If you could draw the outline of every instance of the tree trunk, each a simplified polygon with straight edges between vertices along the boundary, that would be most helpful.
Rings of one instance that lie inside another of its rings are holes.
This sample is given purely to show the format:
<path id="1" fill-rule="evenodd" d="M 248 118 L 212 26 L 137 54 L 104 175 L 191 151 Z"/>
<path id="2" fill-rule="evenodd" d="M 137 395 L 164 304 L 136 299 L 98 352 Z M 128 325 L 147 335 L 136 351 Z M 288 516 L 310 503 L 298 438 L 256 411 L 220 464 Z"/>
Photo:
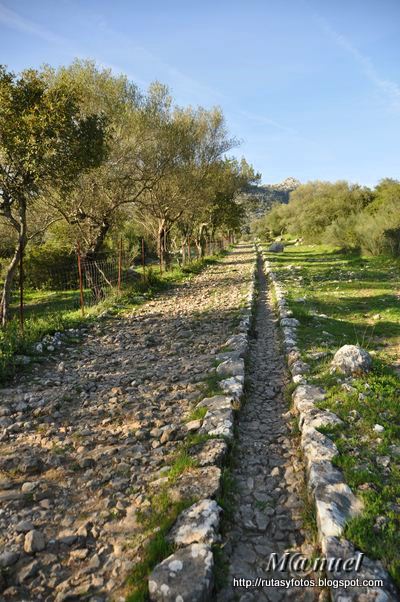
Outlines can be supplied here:
<path id="1" fill-rule="evenodd" d="M 195 241 L 195 242 L 197 253 L 197 259 L 200 259 L 202 251 L 200 242 L 197 238 Z"/>
<path id="2" fill-rule="evenodd" d="M 89 249 L 86 251 L 82 257 L 83 260 L 87 260 L 96 259 L 102 247 L 106 237 L 110 229 L 111 225 L 107 220 L 104 220 L 101 225 L 96 237 Z"/>
<path id="3" fill-rule="evenodd" d="M 10 318 L 10 304 L 12 287 L 20 260 L 21 254 L 23 254 L 27 243 L 26 205 L 25 200 L 20 200 L 19 217 L 19 226 L 18 239 L 13 256 L 8 266 L 2 290 L 0 304 L 0 322 L 3 327 L 6 325 Z"/>
<path id="4" fill-rule="evenodd" d="M 170 269 L 171 265 L 171 257 L 169 241 L 169 231 L 166 227 L 164 230 L 164 248 L 165 264 L 167 272 Z"/>
<path id="5" fill-rule="evenodd" d="M 160 266 L 160 273 L 162 273 L 165 265 L 165 219 L 161 219 L 163 220 L 159 220 L 158 235 L 158 239 L 157 243 Z"/>
<path id="6" fill-rule="evenodd" d="M 204 258 L 205 254 L 206 239 L 205 235 L 206 229 L 206 224 L 201 224 L 200 228 L 199 229 L 198 237 L 196 238 L 195 242 L 197 249 L 198 258 L 200 259 Z"/>

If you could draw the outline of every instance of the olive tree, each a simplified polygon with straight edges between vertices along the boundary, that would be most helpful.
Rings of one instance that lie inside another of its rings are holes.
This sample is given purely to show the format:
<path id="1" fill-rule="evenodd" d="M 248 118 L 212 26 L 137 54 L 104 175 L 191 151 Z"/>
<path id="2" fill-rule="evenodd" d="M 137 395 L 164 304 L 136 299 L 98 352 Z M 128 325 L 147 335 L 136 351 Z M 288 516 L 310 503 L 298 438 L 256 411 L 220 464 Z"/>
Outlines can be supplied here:
<path id="1" fill-rule="evenodd" d="M 80 109 L 83 114 L 93 111 L 104 113 L 106 120 L 107 158 L 95 169 L 80 175 L 67 195 L 55 195 L 52 200 L 53 206 L 69 224 L 76 238 L 80 239 L 84 256 L 93 258 L 97 256 L 113 228 L 121 227 L 128 218 L 132 208 L 144 195 L 154 188 L 167 173 L 172 159 L 171 150 L 175 142 L 169 126 L 171 99 L 166 87 L 155 81 L 144 94 L 123 75 L 115 75 L 108 69 L 101 69 L 90 61 L 75 61 L 72 65 L 54 72 L 49 69 L 49 76 L 56 81 L 66 82 L 83 87 Z"/>
<path id="2" fill-rule="evenodd" d="M 9 317 L 9 306 L 11 290 L 19 262 L 31 234 L 28 213 L 39 198 L 56 189 L 63 194 L 82 170 L 100 163 L 104 154 L 103 117 L 93 114 L 81 115 L 79 109 L 79 90 L 63 83 L 49 83 L 45 71 L 27 70 L 17 77 L 3 66 L 0 69 L 0 218 L 9 224 L 16 233 L 16 241 L 13 254 L 7 267 L 0 302 L 0 321 L 4 326 Z M 43 229 L 49 224 L 44 222 Z"/>
<path id="3" fill-rule="evenodd" d="M 138 217 L 156 237 L 161 269 L 168 260 L 170 252 L 170 233 L 174 227 L 183 235 L 182 248 L 194 232 L 191 226 L 195 220 L 194 215 L 199 216 L 209 199 L 208 189 L 216 174 L 216 167 L 224 153 L 235 145 L 236 141 L 228 137 L 223 114 L 219 109 L 206 110 L 202 108 L 194 109 L 176 108 L 164 116 L 164 129 L 158 140 L 159 151 L 164 158 L 165 171 L 156 184 L 143 195 L 139 201 Z"/>

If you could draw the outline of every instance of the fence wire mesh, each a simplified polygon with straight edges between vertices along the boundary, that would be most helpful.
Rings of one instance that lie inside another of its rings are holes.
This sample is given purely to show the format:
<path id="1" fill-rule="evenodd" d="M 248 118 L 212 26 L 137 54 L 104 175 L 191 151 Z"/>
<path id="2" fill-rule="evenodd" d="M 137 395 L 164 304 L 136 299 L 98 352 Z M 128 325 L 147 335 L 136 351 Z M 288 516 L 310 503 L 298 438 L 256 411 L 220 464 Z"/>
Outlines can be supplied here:
<path id="1" fill-rule="evenodd" d="M 26 318 L 44 317 L 47 313 L 55 313 L 92 307 L 112 296 L 119 290 L 142 279 L 137 263 L 146 267 L 146 274 L 149 267 L 158 271 L 158 262 L 156 258 L 150 258 L 143 254 L 130 254 L 122 250 L 118 253 L 100 255 L 94 259 L 81 257 L 79 250 L 76 256 L 72 256 L 61 266 L 54 267 L 47 265 L 38 271 L 31 272 L 28 265 L 24 267 L 23 282 L 23 311 L 21 315 L 19 280 L 19 274 L 16 278 L 11 300 L 12 316 L 22 315 L 22 321 Z M 190 246 L 183 253 L 180 249 L 171 254 L 172 265 L 182 265 L 197 258 L 197 249 Z M 204 250 L 207 255 L 213 255 L 222 251 L 226 246 L 227 242 L 222 240 L 208 242 Z"/>
<path id="2" fill-rule="evenodd" d="M 47 266 L 36 279 L 26 272 L 23 295 L 24 301 L 24 317 L 39 317 L 49 312 L 55 312 L 79 309 L 82 305 L 86 308 L 93 306 L 113 295 L 120 288 L 124 287 L 132 278 L 133 269 L 130 269 L 132 259 L 128 253 L 122 253 L 118 255 L 104 255 L 94 259 L 81 259 L 81 268 L 82 282 L 80 282 L 77 256 L 73 264 L 68 267 L 54 269 Z M 19 314 L 20 292 L 18 287 L 19 277 L 16 277 L 11 299 L 12 313 L 15 317 Z"/>

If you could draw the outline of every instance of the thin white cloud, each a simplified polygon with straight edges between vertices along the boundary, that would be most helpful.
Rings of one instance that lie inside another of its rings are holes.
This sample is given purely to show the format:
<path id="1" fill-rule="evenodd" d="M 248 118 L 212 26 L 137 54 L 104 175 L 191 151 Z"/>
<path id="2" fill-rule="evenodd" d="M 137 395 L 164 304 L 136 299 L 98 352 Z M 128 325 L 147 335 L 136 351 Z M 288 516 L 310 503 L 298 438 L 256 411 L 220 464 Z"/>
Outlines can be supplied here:
<path id="1" fill-rule="evenodd" d="M 76 58 L 83 60 L 88 57 L 88 52 L 85 52 L 82 48 L 78 48 L 72 41 L 53 32 L 47 29 L 30 19 L 26 19 L 16 12 L 8 8 L 4 4 L 0 3 L 0 23 L 12 29 L 33 35 L 45 41 L 62 47 L 65 54 L 69 55 L 71 59 Z M 108 61 L 96 60 L 97 65 L 106 69 L 110 69 L 115 73 L 124 73 L 132 81 L 141 86 L 146 87 L 149 83 L 134 76 L 118 65 L 109 63 Z"/>
<path id="2" fill-rule="evenodd" d="M 95 11 L 90 10 L 88 13 L 91 19 L 96 21 L 103 35 L 107 36 L 111 42 L 111 46 L 118 49 L 123 55 L 125 59 L 130 56 L 134 58 L 153 72 L 165 77 L 169 82 L 171 88 L 181 96 L 183 102 L 188 103 L 196 99 L 196 104 L 203 102 L 211 103 L 222 102 L 226 97 L 216 89 L 190 76 L 183 72 L 174 65 L 170 64 L 151 51 L 141 45 L 136 43 L 131 37 L 116 30 L 110 26 L 104 18 Z M 147 81 L 147 86 L 156 78 L 153 74 Z"/>
<path id="3" fill-rule="evenodd" d="M 256 114 L 248 111 L 240 110 L 238 113 L 247 119 L 261 124 L 263 125 L 270 126 L 280 131 L 284 132 L 288 134 L 298 135 L 298 132 L 294 129 L 286 126 L 276 121 L 262 115 Z"/>
<path id="4" fill-rule="evenodd" d="M 331 27 L 327 20 L 319 16 L 314 17 L 324 32 L 340 47 L 347 51 L 354 59 L 356 63 L 360 66 L 362 71 L 369 81 L 378 89 L 382 92 L 390 103 L 392 107 L 400 109 L 400 86 L 397 82 L 383 78 L 376 69 L 371 59 L 356 48 L 346 37 L 335 30 Z"/>
<path id="5" fill-rule="evenodd" d="M 185 103 L 193 99 L 199 97 L 204 102 L 221 102 L 225 97 L 217 90 L 187 75 L 174 66 L 164 61 L 144 47 L 134 43 L 130 37 L 112 29 L 101 15 L 93 11 L 88 11 L 91 19 L 96 21 L 98 29 L 109 38 L 114 41 L 110 46 L 122 51 L 124 62 L 129 55 L 138 59 L 155 73 L 159 73 L 169 79 L 171 87 L 177 90 Z M 0 2 L 0 22 L 9 28 L 36 36 L 52 44 L 56 44 L 63 47 L 64 51 L 73 57 L 77 56 L 83 58 L 85 53 L 77 49 L 70 40 L 58 35 L 39 24 L 22 16 Z M 128 72 L 119 66 L 100 59 L 97 61 L 99 65 L 108 67 L 117 72 Z M 156 78 L 152 76 L 148 80 L 136 77 L 131 79 L 145 88 Z"/>
<path id="6" fill-rule="evenodd" d="M 26 19 L 14 11 L 5 6 L 4 4 L 0 3 L 0 22 L 10 28 L 18 30 L 23 32 L 32 34 L 48 42 L 60 45 L 64 45 L 68 43 L 68 41 L 29 19 Z"/>

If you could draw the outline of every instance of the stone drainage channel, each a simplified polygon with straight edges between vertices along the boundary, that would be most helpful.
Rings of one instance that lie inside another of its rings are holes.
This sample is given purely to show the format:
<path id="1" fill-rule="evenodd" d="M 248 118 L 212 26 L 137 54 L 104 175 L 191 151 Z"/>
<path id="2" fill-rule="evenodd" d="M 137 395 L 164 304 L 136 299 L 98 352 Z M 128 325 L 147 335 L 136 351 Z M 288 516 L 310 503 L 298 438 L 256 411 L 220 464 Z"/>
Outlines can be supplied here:
<path id="1" fill-rule="evenodd" d="M 214 499 L 203 499 L 182 513 L 170 532 L 169 538 L 178 549 L 175 553 L 156 566 L 149 578 L 150 599 L 154 602 L 229 602 L 237 600 L 241 602 L 322 601 L 331 598 L 336 602 L 388 602 L 397 599 L 387 574 L 378 563 L 365 557 L 361 571 L 357 573 L 335 571 L 297 572 L 295 566 L 273 567 L 270 558 L 274 556 L 279 560 L 287 553 L 307 558 L 318 556 L 348 559 L 357 554 L 352 545 L 341 537 L 346 519 L 361 510 L 359 503 L 331 461 L 337 451 L 332 441 L 317 431 L 318 427 L 339 420 L 331 413 L 319 409 L 313 404 L 324 396 L 324 392 L 307 384 L 306 377 L 309 368 L 301 359 L 297 344 L 297 321 L 291 317 L 283 292 L 268 261 L 257 255 L 258 290 L 252 286 L 238 332 L 225 343 L 231 350 L 219 356 L 218 375 L 227 377 L 221 384 L 225 394 L 202 400 L 199 404 L 208 408 L 201 432 L 233 440 L 234 409 L 241 408 L 237 418 L 237 433 L 231 459 L 235 484 L 233 517 L 225 521 L 222 536 L 220 532 L 221 510 Z M 383 579 L 384 587 L 318 587 L 318 579 Z M 315 501 L 317 522 L 319 554 L 308 527 L 303 522 L 305 506 Z M 228 567 L 223 586 L 214 587 L 215 570 L 212 547 L 216 542 L 222 550 L 222 566 Z M 293 409 L 289 409 L 284 393 L 289 380 L 287 364 L 295 387 Z M 299 421 L 301 439 L 292 435 L 294 417 Z M 272 291 L 276 299 L 278 319 L 274 313 Z M 246 357 L 246 383 L 244 387 L 244 361 Z M 250 325 L 250 309 L 253 304 L 253 317 Z"/>
<path id="2" fill-rule="evenodd" d="M 221 362 L 216 371 L 218 375 L 230 377 L 220 382 L 225 394 L 202 400 L 199 404 L 208 408 L 201 430 L 210 435 L 220 435 L 231 440 L 233 436 L 233 407 L 237 409 L 243 390 L 244 363 L 243 358 L 246 353 L 248 367 L 243 405 L 237 420 L 238 437 L 232 453 L 233 475 L 237 490 L 234 494 L 234 517 L 225 525 L 222 539 L 219 531 L 221 510 L 215 500 L 205 499 L 195 504 L 180 515 L 169 536 L 178 550 L 158 565 L 149 577 L 149 591 L 151 601 L 200 602 L 215 599 L 219 602 L 271 600 L 318 600 L 320 592 L 317 588 L 260 586 L 256 579 L 289 579 L 299 577 L 287 571 L 267 571 L 268 558 L 274 553 L 280 556 L 289 550 L 311 556 L 314 550 L 310 542 L 311 536 L 302 526 L 304 470 L 293 439 L 290 434 L 291 415 L 284 399 L 284 391 L 287 380 L 284 357 L 280 350 L 279 334 L 260 255 L 258 255 L 256 270 L 259 291 L 254 286 L 249 291 L 247 305 L 237 334 L 231 337 L 226 344 L 231 350 L 219 358 Z M 216 593 L 213 589 L 214 573 L 212 547 L 217 541 L 223 549 L 222 565 L 229 566 L 229 574 L 225 576 L 226 585 Z M 250 326 L 250 308 L 253 303 L 253 322 Z"/>
<path id="3" fill-rule="evenodd" d="M 207 602 L 212 598 L 214 587 L 214 562 L 212 546 L 220 540 L 219 527 L 222 510 L 212 496 L 200 500 L 179 515 L 167 538 L 177 548 L 175 553 L 168 557 L 155 567 L 149 577 L 148 583 L 149 597 L 152 602 Z M 255 296 L 256 273 L 254 273 L 246 298 L 245 305 L 241 312 L 241 318 L 236 332 L 229 337 L 224 346 L 227 350 L 220 353 L 216 358 L 219 363 L 216 369 L 216 373 L 220 379 L 219 386 L 223 393 L 212 397 L 202 399 L 195 407 L 207 409 L 198 434 L 210 436 L 210 453 L 215 459 L 215 467 L 218 472 L 219 484 L 214 489 L 216 495 L 221 486 L 221 472 L 217 467 L 227 448 L 227 442 L 232 442 L 234 434 L 234 412 L 239 409 L 243 395 L 245 370 L 245 359 L 248 350 L 249 332 L 251 325 L 252 307 Z"/>

